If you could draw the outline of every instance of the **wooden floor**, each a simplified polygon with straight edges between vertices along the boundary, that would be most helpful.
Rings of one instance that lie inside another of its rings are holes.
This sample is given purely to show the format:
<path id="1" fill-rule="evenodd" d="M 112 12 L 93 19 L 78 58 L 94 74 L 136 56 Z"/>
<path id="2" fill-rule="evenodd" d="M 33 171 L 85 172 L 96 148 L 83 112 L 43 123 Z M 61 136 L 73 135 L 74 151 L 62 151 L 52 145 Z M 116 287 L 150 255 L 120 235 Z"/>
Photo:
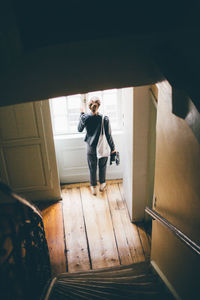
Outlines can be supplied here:
<path id="1" fill-rule="evenodd" d="M 112 181 L 107 184 L 107 189 L 102 193 L 98 192 L 97 196 L 92 195 L 88 184 L 76 184 L 62 187 L 62 201 L 42 209 L 44 220 L 44 224 L 49 248 L 52 267 L 52 274 L 53 276 L 66 271 L 71 272 L 109 267 L 121 265 L 127 265 L 136 262 L 141 262 L 149 259 L 150 255 L 150 236 L 146 232 L 142 225 L 138 226 L 131 224 L 123 196 L 123 184 L 119 181 Z"/>

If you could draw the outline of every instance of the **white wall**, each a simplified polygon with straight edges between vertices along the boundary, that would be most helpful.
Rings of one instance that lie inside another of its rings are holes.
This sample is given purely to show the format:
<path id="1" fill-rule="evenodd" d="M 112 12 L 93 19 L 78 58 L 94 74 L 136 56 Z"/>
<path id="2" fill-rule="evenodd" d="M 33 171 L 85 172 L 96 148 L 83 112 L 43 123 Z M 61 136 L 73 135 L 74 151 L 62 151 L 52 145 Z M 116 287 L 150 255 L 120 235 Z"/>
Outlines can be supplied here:
<path id="1" fill-rule="evenodd" d="M 154 180 L 155 150 L 155 135 L 156 113 L 156 108 L 153 102 L 150 91 L 150 86 L 145 86 L 141 87 L 129 88 L 123 89 L 122 95 L 124 119 L 123 151 L 122 155 L 124 159 L 123 181 L 124 187 L 124 195 L 130 215 L 131 221 L 135 222 L 144 220 L 145 216 L 145 208 L 148 204 L 151 208 L 152 204 Z"/>
<path id="2" fill-rule="evenodd" d="M 157 133 L 156 154 L 155 189 L 156 200 L 154 204 L 154 209 L 197 244 L 200 244 L 200 219 L 199 215 L 200 209 L 200 186 L 199 182 L 200 174 L 200 146 L 196 137 L 186 121 L 176 116 L 171 112 L 172 94 L 172 88 L 168 82 L 165 81 L 158 84 L 158 113 L 156 133 Z M 152 236 L 152 244 L 151 259 L 156 267 L 160 274 L 164 274 L 164 278 L 168 284 L 169 287 L 179 295 L 179 299 L 197 299 L 199 294 L 200 274 L 200 262 L 199 255 L 190 249 L 181 241 L 168 229 L 164 227 L 156 221 L 153 221 Z"/>
<path id="3" fill-rule="evenodd" d="M 155 145 L 155 136 L 156 114 L 156 109 L 152 102 L 152 98 L 150 92 L 150 86 L 143 86 L 134 88 L 133 100 L 133 182 L 133 197 L 132 218 L 132 222 L 144 220 L 145 216 L 145 208 L 148 204 L 151 208 L 153 195 L 154 177 L 154 167 Z"/>
<path id="4" fill-rule="evenodd" d="M 124 88 L 122 91 L 122 102 L 124 120 L 123 125 L 124 125 L 123 144 L 124 148 L 123 146 L 122 157 L 124 162 L 123 165 L 123 183 L 124 197 L 125 197 L 129 213 L 131 219 L 132 221 L 133 215 L 133 98 L 134 88 Z"/>

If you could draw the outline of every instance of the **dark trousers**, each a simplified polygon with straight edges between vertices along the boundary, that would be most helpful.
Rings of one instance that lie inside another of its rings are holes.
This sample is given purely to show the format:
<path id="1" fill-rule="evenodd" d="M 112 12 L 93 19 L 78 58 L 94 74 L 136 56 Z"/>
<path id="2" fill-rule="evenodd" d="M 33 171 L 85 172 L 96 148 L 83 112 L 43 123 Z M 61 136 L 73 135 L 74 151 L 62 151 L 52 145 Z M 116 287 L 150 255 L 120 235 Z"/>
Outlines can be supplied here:
<path id="1" fill-rule="evenodd" d="M 99 159 L 97 159 L 96 151 L 96 147 L 92 147 L 87 144 L 87 159 L 89 168 L 90 176 L 90 180 L 91 186 L 96 186 L 97 184 L 97 162 L 98 160 L 99 174 L 99 180 L 100 184 L 105 182 L 106 180 L 106 169 L 108 157 L 104 157 Z"/>

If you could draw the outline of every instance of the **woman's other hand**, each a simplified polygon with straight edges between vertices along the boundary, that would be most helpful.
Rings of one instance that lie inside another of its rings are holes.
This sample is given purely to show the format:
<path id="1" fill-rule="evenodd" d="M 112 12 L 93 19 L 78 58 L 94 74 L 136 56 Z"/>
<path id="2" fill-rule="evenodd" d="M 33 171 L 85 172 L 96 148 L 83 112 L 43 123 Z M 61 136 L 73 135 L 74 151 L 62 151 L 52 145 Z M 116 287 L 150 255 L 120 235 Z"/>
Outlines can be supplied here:
<path id="1" fill-rule="evenodd" d="M 113 154 L 117 152 L 118 151 L 114 150 L 110 153 Z"/>

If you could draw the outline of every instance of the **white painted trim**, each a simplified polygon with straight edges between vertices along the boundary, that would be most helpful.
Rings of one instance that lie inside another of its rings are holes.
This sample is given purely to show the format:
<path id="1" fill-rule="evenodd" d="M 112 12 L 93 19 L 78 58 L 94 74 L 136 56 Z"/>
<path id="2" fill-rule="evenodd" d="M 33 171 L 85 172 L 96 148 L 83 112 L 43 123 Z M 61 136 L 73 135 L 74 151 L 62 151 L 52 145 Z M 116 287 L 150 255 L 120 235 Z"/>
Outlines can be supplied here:
<path id="1" fill-rule="evenodd" d="M 60 178 L 61 184 L 70 183 L 84 182 L 88 182 L 89 180 L 89 173 L 80 173 L 78 174 L 70 174 L 69 176 L 65 175 Z M 121 179 L 122 179 L 122 176 L 120 172 L 118 173 L 114 173 L 108 174 L 106 179 L 110 180 Z"/>
<path id="2" fill-rule="evenodd" d="M 76 146 L 70 147 L 64 146 L 66 147 L 63 147 L 62 151 L 72 151 L 81 150 L 85 150 L 86 152 L 86 147 L 82 146 Z"/>
<path id="3" fill-rule="evenodd" d="M 82 169 L 83 170 L 88 170 L 88 167 L 86 166 L 81 166 L 79 167 L 74 166 L 70 167 L 62 167 L 63 172 L 65 170 L 67 172 L 71 172 L 69 171 L 74 172 L 72 171 L 76 172 L 78 169 L 78 171 Z"/>
<path id="4" fill-rule="evenodd" d="M 156 272 L 167 287 L 176 300 L 182 300 L 182 299 L 177 293 L 173 286 L 168 280 L 167 278 L 155 262 L 151 260 L 151 264 L 153 268 Z"/>

